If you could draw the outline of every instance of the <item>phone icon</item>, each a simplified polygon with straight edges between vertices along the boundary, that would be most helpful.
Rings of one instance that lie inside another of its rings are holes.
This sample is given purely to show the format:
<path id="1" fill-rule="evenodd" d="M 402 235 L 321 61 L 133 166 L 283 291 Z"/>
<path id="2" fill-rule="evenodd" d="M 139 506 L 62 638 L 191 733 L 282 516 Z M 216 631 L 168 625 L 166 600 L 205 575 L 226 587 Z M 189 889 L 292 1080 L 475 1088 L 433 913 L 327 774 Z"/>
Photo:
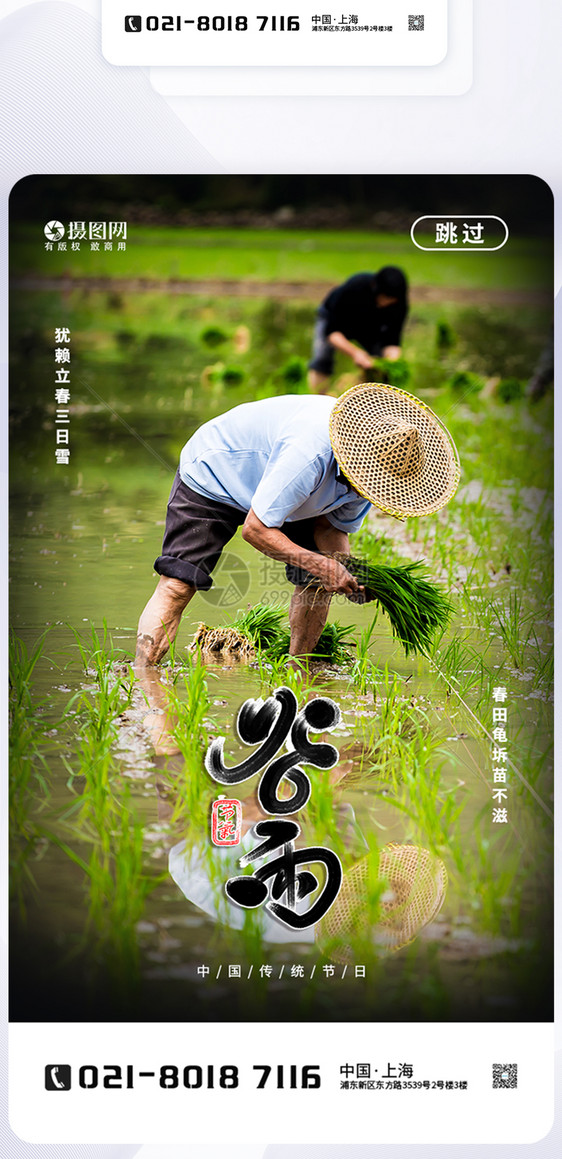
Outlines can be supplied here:
<path id="1" fill-rule="evenodd" d="M 71 1086 L 71 1069 L 69 1065 L 47 1065 L 45 1069 L 45 1086 L 47 1090 L 70 1090 Z"/>
<path id="2" fill-rule="evenodd" d="M 125 32 L 137 33 L 141 32 L 141 15 L 126 15 L 124 19 L 124 28 Z"/>

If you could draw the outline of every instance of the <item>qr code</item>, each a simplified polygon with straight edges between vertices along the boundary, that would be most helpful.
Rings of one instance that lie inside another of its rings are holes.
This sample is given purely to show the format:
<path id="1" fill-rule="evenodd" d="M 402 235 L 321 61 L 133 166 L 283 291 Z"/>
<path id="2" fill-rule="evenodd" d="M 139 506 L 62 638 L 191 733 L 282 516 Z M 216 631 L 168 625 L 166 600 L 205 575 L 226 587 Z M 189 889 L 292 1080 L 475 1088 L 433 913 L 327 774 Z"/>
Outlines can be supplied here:
<path id="1" fill-rule="evenodd" d="M 517 1064 L 514 1063 L 510 1064 L 493 1064 L 493 1088 L 513 1089 L 517 1088 Z"/>
<path id="2" fill-rule="evenodd" d="M 424 31 L 424 15 L 408 15 L 408 31 Z"/>

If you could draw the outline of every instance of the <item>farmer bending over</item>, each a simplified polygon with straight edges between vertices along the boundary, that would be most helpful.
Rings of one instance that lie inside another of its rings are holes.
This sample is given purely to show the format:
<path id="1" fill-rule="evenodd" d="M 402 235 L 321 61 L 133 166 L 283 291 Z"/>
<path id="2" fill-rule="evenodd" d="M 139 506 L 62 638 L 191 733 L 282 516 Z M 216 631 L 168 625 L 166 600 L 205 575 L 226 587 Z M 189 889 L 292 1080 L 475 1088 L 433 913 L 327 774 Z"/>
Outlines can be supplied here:
<path id="1" fill-rule="evenodd" d="M 142 666 L 157 664 L 175 638 L 184 609 L 198 589 L 206 592 L 212 585 L 211 575 L 225 545 L 241 525 L 243 538 L 263 554 L 285 563 L 287 578 L 296 586 L 290 605 L 291 656 L 303 656 L 313 651 L 325 624 L 332 593 L 352 594 L 360 589 L 356 580 L 340 563 L 319 553 L 349 552 L 348 533 L 359 529 L 371 505 L 340 472 L 330 441 L 329 421 L 334 399 L 322 397 L 281 396 L 241 405 L 201 426 L 184 447 L 169 499 L 162 552 L 153 566 L 161 578 L 139 620 L 136 664 Z"/>
<path id="2" fill-rule="evenodd" d="M 398 267 L 386 266 L 377 273 L 364 273 L 356 274 L 330 292 L 319 307 L 314 333 L 312 358 L 309 364 L 309 387 L 318 393 L 324 393 L 330 376 L 333 374 L 335 351 L 339 350 L 348 356 L 361 370 L 373 367 L 377 356 L 395 361 L 400 355 L 401 333 L 408 310 L 406 277 Z"/>
<path id="3" fill-rule="evenodd" d="M 362 588 L 346 568 L 329 555 L 349 552 L 348 533 L 358 531 L 372 503 L 398 518 L 437 512 L 454 495 L 459 479 L 458 455 L 449 435 L 437 416 L 415 397 L 381 384 L 364 384 L 351 389 L 337 400 L 326 397 L 281 396 L 239 406 L 203 425 L 184 446 L 169 501 L 162 553 L 153 565 L 161 578 L 139 621 L 137 666 L 157 664 L 176 635 L 182 612 L 197 590 L 208 590 L 223 548 L 241 525 L 243 538 L 263 554 L 285 563 L 287 577 L 295 587 L 290 606 L 290 655 L 298 657 L 312 653 L 324 628 L 332 593 L 355 597 Z"/>

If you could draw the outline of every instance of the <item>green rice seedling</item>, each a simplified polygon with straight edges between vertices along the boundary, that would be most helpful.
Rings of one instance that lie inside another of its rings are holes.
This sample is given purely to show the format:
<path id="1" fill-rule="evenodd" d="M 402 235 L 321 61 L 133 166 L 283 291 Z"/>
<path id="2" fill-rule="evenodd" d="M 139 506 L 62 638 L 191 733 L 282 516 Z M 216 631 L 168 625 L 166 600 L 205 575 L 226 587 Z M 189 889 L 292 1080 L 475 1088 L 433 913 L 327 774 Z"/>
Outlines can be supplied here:
<path id="1" fill-rule="evenodd" d="M 436 325 L 435 343 L 439 354 L 444 354 L 455 346 L 457 339 L 456 335 L 451 325 L 446 320 L 439 320 Z"/>
<path id="2" fill-rule="evenodd" d="M 71 629 L 75 638 L 84 669 L 88 673 L 94 675 L 100 684 L 113 678 L 111 671 L 116 662 L 120 662 L 125 659 L 125 654 L 117 656 L 114 649 L 113 642 L 107 624 L 104 618 L 103 623 L 103 634 L 101 638 L 94 625 L 90 622 L 90 647 L 84 644 L 80 635 L 75 629 Z"/>
<path id="3" fill-rule="evenodd" d="M 94 843 L 88 867 L 89 883 L 89 916 L 98 936 L 97 955 L 104 959 L 109 958 L 114 976 L 124 984 L 129 980 L 134 980 L 138 970 L 138 950 L 136 926 L 143 913 L 147 894 L 155 883 L 143 871 L 143 825 L 131 814 L 129 794 L 124 791 L 121 800 L 121 807 L 112 817 L 109 848 Z"/>
<path id="4" fill-rule="evenodd" d="M 308 659 L 307 657 L 297 659 L 293 664 L 288 663 L 283 674 L 283 684 L 294 692 L 300 707 L 303 702 L 314 682 L 310 674 Z"/>
<path id="5" fill-rule="evenodd" d="M 534 675 L 533 678 L 533 687 L 548 692 L 552 689 L 554 681 L 554 645 L 549 645 L 539 644 L 536 637 L 536 632 L 533 631 L 535 639 L 536 651 L 533 658 L 532 666 Z"/>
<path id="6" fill-rule="evenodd" d="M 228 333 L 222 328 L 216 325 L 208 325 L 200 332 L 199 339 L 204 345 L 211 349 L 217 348 L 227 342 L 229 337 Z"/>
<path id="7" fill-rule="evenodd" d="M 9 643 L 9 773 L 8 806 L 10 838 L 10 896 L 17 900 L 21 916 L 25 916 L 25 885 L 35 886 L 34 877 L 29 864 L 42 836 L 42 829 L 37 818 L 44 809 L 50 797 L 50 769 L 46 754 L 52 745 L 46 735 L 47 722 L 42 714 L 43 703 L 35 698 L 33 687 L 33 673 L 43 654 L 46 633 L 44 633 L 30 653 L 23 641 L 12 634 Z"/>
<path id="8" fill-rule="evenodd" d="M 87 883 L 88 905 L 87 923 L 82 940 L 82 947 L 88 946 L 90 963 L 105 976 L 109 975 L 111 984 L 117 988 L 125 1001 L 133 996 L 139 973 L 139 958 L 137 925 L 143 914 L 148 894 L 168 875 L 149 875 L 144 872 L 143 843 L 143 825 L 132 811 L 129 790 L 124 786 L 119 799 L 114 798 L 110 809 L 106 812 L 104 841 L 99 833 L 82 824 L 77 829 L 67 825 L 73 844 L 68 837 L 63 840 L 57 832 L 48 834 L 50 843 L 58 847 L 83 871 Z M 89 858 L 82 856 L 74 846 L 79 842 L 79 847 L 90 846 Z"/>
<path id="9" fill-rule="evenodd" d="M 237 615 L 231 626 L 249 638 L 256 647 L 263 650 L 271 648 L 278 643 L 280 637 L 285 638 L 285 610 L 278 605 L 259 603 Z"/>
<path id="10" fill-rule="evenodd" d="M 284 626 L 284 611 L 276 605 L 258 604 L 239 614 L 231 623 L 223 628 L 210 628 L 201 623 L 192 641 L 191 650 L 197 649 L 204 652 L 226 653 L 252 657 L 254 650 L 261 651 L 271 650 L 272 655 L 278 655 L 284 651 L 284 643 L 289 634 Z"/>
<path id="11" fill-rule="evenodd" d="M 65 717 L 77 732 L 74 742 L 75 760 L 66 763 L 70 773 L 68 785 L 78 796 L 75 804 L 58 822 L 71 837 L 60 845 L 71 859 L 82 866 L 87 876 L 89 928 L 95 932 L 94 958 L 99 968 L 108 969 L 114 982 L 125 990 L 128 980 L 134 980 L 137 968 L 136 924 L 143 910 L 147 893 L 152 886 L 152 879 L 145 876 L 142 869 L 143 826 L 132 811 L 129 789 L 120 776 L 121 770 L 115 755 L 115 743 L 118 738 L 118 721 L 132 700 L 132 679 L 117 678 L 110 658 L 106 655 L 96 631 L 92 629 L 92 650 L 87 650 L 79 640 L 80 654 L 88 672 L 96 674 L 96 686 L 74 695 L 67 706 Z M 76 843 L 90 845 L 90 856 L 86 863 L 76 851 Z"/>
<path id="12" fill-rule="evenodd" d="M 86 691 L 71 699 L 74 714 L 73 721 L 79 725 L 80 731 L 75 743 L 76 761 L 67 764 L 70 774 L 69 787 L 74 788 L 77 778 L 85 778 L 81 786 L 79 822 L 81 826 L 91 826 L 104 848 L 108 839 L 107 821 L 114 809 L 116 788 L 115 784 L 119 771 L 114 754 L 114 747 L 118 736 L 117 721 L 131 701 L 130 689 L 124 693 L 120 685 L 115 684 L 108 693 L 103 689 L 91 696 Z"/>
<path id="13" fill-rule="evenodd" d="M 83 689 L 72 697 L 67 705 L 63 719 L 72 722 L 73 730 L 78 730 L 74 742 L 75 760 L 65 762 L 70 774 L 68 785 L 74 792 L 76 784 L 80 785 L 78 824 L 81 829 L 89 829 L 103 850 L 109 855 L 108 837 L 111 819 L 116 811 L 122 786 L 116 787 L 119 770 L 113 751 L 119 734 L 117 722 L 131 703 L 133 683 L 132 677 L 116 677 L 111 658 L 112 650 L 108 657 L 96 632 L 92 626 L 92 649 L 88 651 L 77 636 L 79 649 L 86 671 L 96 675 L 96 689 Z M 104 624 L 103 645 L 108 646 L 107 632 Z"/>
<path id="14" fill-rule="evenodd" d="M 353 628 L 334 622 L 326 624 L 316 645 L 308 656 L 310 660 L 325 661 L 334 664 L 339 664 L 347 662 L 350 656 L 349 649 L 352 645 L 351 637 Z M 289 655 L 290 641 L 290 632 L 286 629 L 280 629 L 278 637 L 262 649 L 269 660 L 287 661 Z"/>
<path id="15" fill-rule="evenodd" d="M 131 704 L 133 683 L 132 677 L 116 679 L 110 667 L 102 674 L 94 693 L 84 690 L 72 697 L 64 713 L 67 719 L 71 708 L 76 713 L 82 726 L 81 741 L 83 745 L 83 756 L 89 755 L 88 763 L 94 766 L 98 756 L 110 750 L 118 735 L 117 721 Z"/>
<path id="16" fill-rule="evenodd" d="M 117 346 L 124 350 L 130 349 L 130 347 L 134 345 L 136 341 L 136 336 L 134 331 L 127 329 L 121 329 L 114 332 L 114 336 Z"/>
<path id="17" fill-rule="evenodd" d="M 13 836 L 19 834 L 25 837 L 30 824 L 30 814 L 37 802 L 37 793 L 42 798 L 48 798 L 48 765 L 41 750 L 45 740 L 45 723 L 39 711 L 41 704 L 34 699 L 32 678 L 35 668 L 43 654 L 45 639 L 44 633 L 30 653 L 24 642 L 12 633 L 9 644 L 9 711 L 10 723 L 9 746 L 10 755 L 9 806 L 10 830 Z"/>
<path id="18" fill-rule="evenodd" d="M 341 788 L 333 783 L 330 770 L 324 771 L 306 766 L 306 770 L 310 779 L 312 787 L 311 795 L 303 813 L 299 818 L 305 838 L 305 844 L 326 845 L 342 858 L 345 858 L 346 851 L 345 838 L 346 817 L 344 812 L 340 813 Z"/>
<path id="19" fill-rule="evenodd" d="M 483 389 L 484 381 L 480 376 L 468 371 L 457 371 L 448 379 L 448 385 L 455 394 L 465 397 L 477 394 Z"/>
<path id="20" fill-rule="evenodd" d="M 284 684 L 288 670 L 289 658 L 288 654 L 285 650 L 278 656 L 272 656 L 269 651 L 258 650 L 254 663 L 259 675 L 260 683 L 269 689 L 272 690 Z"/>
<path id="21" fill-rule="evenodd" d="M 393 541 L 384 535 L 376 535 L 364 526 L 361 530 L 352 537 L 353 551 L 354 555 L 374 564 L 392 564 L 400 561 L 397 555 Z"/>
<path id="22" fill-rule="evenodd" d="M 289 662 L 290 654 L 290 633 L 289 629 L 285 627 L 281 627 L 276 637 L 269 643 L 258 650 L 264 658 L 274 666 L 278 666 L 280 671 L 284 670 Z"/>
<path id="23" fill-rule="evenodd" d="M 364 587 L 364 591 L 351 598 L 352 602 L 362 603 L 376 601 L 387 615 L 390 621 L 394 637 L 400 641 L 407 656 L 411 653 L 426 653 L 434 633 L 446 627 L 452 613 L 452 605 L 439 587 L 426 578 L 422 565 L 418 562 L 396 566 L 373 565 L 358 559 L 336 556 Z"/>
<path id="24" fill-rule="evenodd" d="M 360 695 L 366 695 L 373 686 L 378 670 L 369 655 L 369 648 L 372 642 L 372 637 L 376 621 L 376 617 L 368 627 L 362 631 L 357 642 L 356 657 L 351 670 L 351 678 Z"/>
<path id="25" fill-rule="evenodd" d="M 372 730 L 370 742 L 359 772 L 353 778 L 360 786 L 384 782 L 391 785 L 395 792 L 402 783 L 404 764 L 409 768 L 408 781 L 412 781 L 434 758 L 441 748 L 442 740 L 435 732 L 429 716 L 423 707 L 406 699 L 399 681 L 395 680 L 387 690 L 387 694 L 377 698 L 376 704 L 380 714 Z"/>
<path id="26" fill-rule="evenodd" d="M 244 382 L 246 378 L 246 373 L 243 368 L 234 364 L 229 364 L 219 361 L 212 365 L 205 368 L 202 374 L 201 379 L 203 385 L 211 383 L 219 387 L 235 388 L 241 386 Z"/>
<path id="27" fill-rule="evenodd" d="M 513 662 L 518 669 L 524 669 L 527 663 L 529 632 L 525 634 L 524 627 L 531 620 L 532 613 L 524 613 L 522 600 L 517 590 L 510 592 L 508 605 L 494 604 L 496 627 L 507 651 Z"/>
<path id="28" fill-rule="evenodd" d="M 244 370 L 240 366 L 226 364 L 221 371 L 221 380 L 225 386 L 230 388 L 239 386 L 244 382 L 246 375 Z"/>
<path id="29" fill-rule="evenodd" d="M 276 605 L 257 604 L 243 613 L 238 615 L 232 624 L 232 628 L 244 636 L 248 637 L 267 662 L 284 662 L 289 654 L 290 642 L 290 633 L 286 625 L 284 609 Z M 351 629 L 336 622 L 325 625 L 318 642 L 310 655 L 311 659 L 326 660 L 336 663 L 345 661 L 348 657 L 347 647 L 350 643 Z"/>
<path id="30" fill-rule="evenodd" d="M 504 403 L 510 403 L 523 397 L 523 385 L 519 379 L 515 378 L 506 378 L 500 380 L 496 388 L 497 397 Z"/>
<path id="31" fill-rule="evenodd" d="M 475 668 L 470 672 L 469 665 L 475 665 L 480 657 L 478 653 L 466 643 L 466 639 L 455 636 L 444 649 L 431 655 L 439 669 L 462 690 L 465 695 L 473 688 L 481 684 L 481 673 Z M 465 680 L 460 679 L 464 674 Z"/>
<path id="32" fill-rule="evenodd" d="M 289 358 L 279 370 L 279 377 L 285 385 L 290 391 L 302 386 L 306 391 L 307 373 L 307 360 L 300 356 L 296 355 Z"/>
<path id="33" fill-rule="evenodd" d="M 189 655 L 187 662 L 182 668 L 181 675 L 186 696 L 179 697 L 178 690 L 179 680 L 169 694 L 170 705 L 177 719 L 177 723 L 173 734 L 185 763 L 182 770 L 163 770 L 168 782 L 173 800 L 173 818 L 187 820 L 196 827 L 206 826 L 208 822 L 208 811 L 214 788 L 204 768 L 204 757 L 208 742 L 208 723 L 209 703 L 208 674 L 198 655 Z"/>
<path id="34" fill-rule="evenodd" d="M 411 372 L 409 364 L 405 359 L 388 360 L 383 358 L 378 358 L 372 371 L 368 372 L 368 381 L 377 381 L 390 384 L 400 389 L 406 388 L 411 379 Z"/>
<path id="35" fill-rule="evenodd" d="M 182 336 L 159 332 L 148 334 L 144 343 L 146 351 L 154 353 L 172 351 L 184 347 L 185 343 Z"/>
<path id="36" fill-rule="evenodd" d="M 350 656 L 349 649 L 352 645 L 351 637 L 353 632 L 352 628 L 335 621 L 326 624 L 317 644 L 311 653 L 311 659 L 326 660 L 334 664 L 346 663 Z"/>
<path id="37" fill-rule="evenodd" d="M 544 323 L 537 327 L 536 319 L 527 332 L 522 332 L 518 318 L 506 312 L 470 308 L 461 311 L 457 316 L 456 324 L 463 351 L 479 373 L 488 376 L 501 374 L 523 378 L 534 364 L 541 346 L 541 334 Z"/>
<path id="38" fill-rule="evenodd" d="M 443 776 L 445 757 L 442 753 L 439 760 L 439 743 L 428 743 L 428 738 L 420 733 L 415 744 L 403 745 L 389 769 L 393 793 L 388 802 L 410 821 L 410 827 L 406 829 L 406 840 L 421 844 L 440 856 L 452 857 L 458 842 L 456 836 L 458 825 L 469 798 L 466 792 L 461 795 L 457 786 L 447 786 Z"/>
<path id="39" fill-rule="evenodd" d="M 392 679 L 387 667 L 378 690 L 377 704 L 380 709 L 380 717 L 379 728 L 382 736 L 395 736 L 407 742 L 411 740 L 419 719 L 426 716 L 420 707 L 413 706 L 411 700 L 405 693 L 405 687 L 402 681 L 393 674 Z"/>
<path id="40" fill-rule="evenodd" d="M 459 856 L 462 861 L 461 879 L 463 893 L 467 900 L 467 910 L 477 914 L 479 927 L 495 935 L 520 933 L 521 894 L 528 877 L 528 866 L 522 864 L 521 849 L 517 841 L 510 840 L 500 833 L 491 833 L 488 821 L 488 808 L 484 808 L 471 827 L 471 853 L 463 857 L 459 849 Z"/>

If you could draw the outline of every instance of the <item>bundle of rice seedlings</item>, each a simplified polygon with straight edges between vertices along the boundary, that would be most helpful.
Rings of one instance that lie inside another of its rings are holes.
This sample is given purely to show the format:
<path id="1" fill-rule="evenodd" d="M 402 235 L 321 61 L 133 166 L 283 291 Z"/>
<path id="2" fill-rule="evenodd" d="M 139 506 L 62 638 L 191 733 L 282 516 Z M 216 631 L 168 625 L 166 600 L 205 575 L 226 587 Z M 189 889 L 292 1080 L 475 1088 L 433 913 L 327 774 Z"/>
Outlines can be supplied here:
<path id="1" fill-rule="evenodd" d="M 332 663 L 341 663 L 350 658 L 348 649 L 351 643 L 352 628 L 335 622 L 326 624 L 316 646 L 310 654 L 311 659 L 328 661 Z M 267 656 L 270 660 L 278 660 L 289 654 L 290 642 L 290 632 L 286 629 L 281 629 L 278 636 L 273 643 L 264 649 Z"/>
<path id="2" fill-rule="evenodd" d="M 200 623 L 190 646 L 191 651 L 201 650 L 206 653 L 219 653 L 253 659 L 258 650 L 273 662 L 289 655 L 290 633 L 286 626 L 284 610 L 280 606 L 257 604 L 237 616 L 230 626 L 212 628 Z M 314 650 L 311 654 L 311 658 L 328 660 L 335 663 L 343 661 L 348 655 L 346 648 L 352 629 L 333 622 L 326 625 Z"/>
<path id="3" fill-rule="evenodd" d="M 376 602 L 389 617 L 394 637 L 402 643 L 407 657 L 411 653 L 425 653 L 435 632 L 443 630 L 447 626 L 453 609 L 451 603 L 439 587 L 425 575 L 422 564 L 416 562 L 397 566 L 371 564 L 367 561 L 337 553 L 336 557 L 365 589 L 348 598 L 353 602 L 359 603 Z"/>
<path id="4" fill-rule="evenodd" d="M 201 342 L 210 348 L 215 348 L 223 344 L 227 341 L 229 336 L 227 332 L 220 326 L 211 324 L 205 327 L 201 332 L 199 336 Z"/>
<path id="5" fill-rule="evenodd" d="M 280 378 L 288 388 L 296 388 L 300 386 L 306 387 L 307 371 L 307 360 L 296 355 L 289 358 L 280 369 L 279 374 Z"/>
<path id="6" fill-rule="evenodd" d="M 222 371 L 221 379 L 225 386 L 230 387 L 240 386 L 245 380 L 245 373 L 242 368 L 234 365 L 225 365 Z"/>
<path id="7" fill-rule="evenodd" d="M 453 374 L 448 381 L 449 387 L 456 393 L 466 396 L 479 393 L 483 389 L 484 381 L 480 376 L 468 371 L 458 371 Z"/>
<path id="8" fill-rule="evenodd" d="M 220 384 L 227 387 L 235 387 L 241 385 L 245 379 L 245 373 L 242 368 L 234 365 L 227 365 L 222 362 L 218 362 L 205 368 L 201 377 L 203 383 L 208 382 Z"/>
<path id="9" fill-rule="evenodd" d="M 278 644 L 279 639 L 286 633 L 283 626 L 284 614 L 282 609 L 276 606 L 268 606 L 259 604 L 239 614 L 231 624 L 224 627 L 209 628 L 205 623 L 200 623 L 190 646 L 191 651 L 199 649 L 203 652 L 223 653 L 248 658 L 254 658 L 257 650 L 265 650 Z"/>
<path id="10" fill-rule="evenodd" d="M 199 650 L 203 653 L 220 653 L 224 655 L 233 655 L 250 659 L 255 656 L 255 651 L 250 639 L 232 626 L 224 628 L 220 627 L 212 628 L 200 622 L 189 649 L 191 651 Z"/>
<path id="11" fill-rule="evenodd" d="M 439 320 L 436 325 L 436 344 L 437 348 L 441 353 L 450 349 L 456 344 L 456 336 L 454 331 L 450 324 L 444 320 Z"/>
<path id="12" fill-rule="evenodd" d="M 390 384 L 401 389 L 406 387 L 410 381 L 411 375 L 409 363 L 403 358 L 392 360 L 381 358 L 377 358 L 376 363 L 372 370 L 367 372 L 366 381 L 381 382 Z"/>
<path id="13" fill-rule="evenodd" d="M 497 386 L 496 391 L 498 397 L 502 402 L 507 403 L 520 399 L 523 395 L 523 386 L 520 380 L 512 377 L 500 380 Z"/>
<path id="14" fill-rule="evenodd" d="M 267 649 L 276 643 L 285 632 L 284 621 L 284 611 L 279 605 L 266 605 L 259 603 L 237 616 L 233 623 L 233 627 L 245 636 L 249 638 L 253 645 L 263 650 Z"/>

